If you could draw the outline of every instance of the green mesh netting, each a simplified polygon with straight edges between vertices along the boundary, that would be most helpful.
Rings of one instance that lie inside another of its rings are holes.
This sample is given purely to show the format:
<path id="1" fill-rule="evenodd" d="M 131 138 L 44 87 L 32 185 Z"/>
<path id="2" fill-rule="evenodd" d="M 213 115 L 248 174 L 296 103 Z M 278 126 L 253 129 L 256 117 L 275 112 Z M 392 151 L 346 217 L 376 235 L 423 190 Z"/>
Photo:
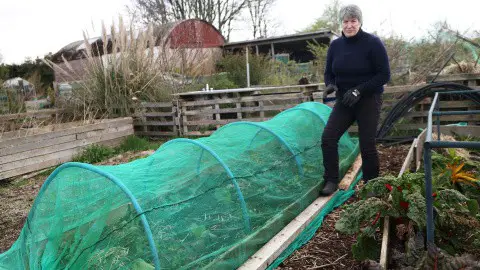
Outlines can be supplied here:
<path id="1" fill-rule="evenodd" d="M 187 269 L 191 268 L 220 269 L 234 269 L 242 264 L 312 202 L 317 198 L 323 179 L 321 136 L 331 109 L 321 103 L 307 102 L 285 111 L 266 122 L 236 122 L 222 127 L 209 137 L 197 139 L 174 139 L 164 144 L 151 156 L 125 164 L 113 166 L 96 166 L 80 163 L 65 163 L 54 171 L 44 183 L 34 203 L 20 236 L 10 250 L 0 255 L 0 269 Z M 341 175 L 344 175 L 358 153 L 358 141 L 345 134 L 341 139 L 339 145 Z"/>

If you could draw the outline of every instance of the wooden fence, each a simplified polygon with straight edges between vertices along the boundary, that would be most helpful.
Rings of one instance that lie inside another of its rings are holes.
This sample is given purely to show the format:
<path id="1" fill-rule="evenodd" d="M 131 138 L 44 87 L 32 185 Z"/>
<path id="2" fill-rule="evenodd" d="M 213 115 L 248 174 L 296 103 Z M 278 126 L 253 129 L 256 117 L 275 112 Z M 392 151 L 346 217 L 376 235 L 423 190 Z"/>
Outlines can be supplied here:
<path id="1" fill-rule="evenodd" d="M 223 125 L 238 121 L 266 121 L 282 111 L 295 106 L 303 102 L 312 101 L 323 102 L 322 85 L 318 84 L 222 90 L 208 92 L 196 92 L 184 93 L 177 95 L 177 99 L 170 103 L 144 103 L 140 114 L 135 118 L 135 134 L 152 137 L 167 136 L 207 136 Z M 411 131 L 419 133 L 419 129 L 425 128 L 432 98 L 427 97 L 420 101 L 403 117 L 397 121 L 394 130 L 399 133 Z M 386 87 L 383 96 L 383 104 L 380 122 L 381 124 L 391 109 L 400 99 L 427 84 Z M 456 97 L 451 100 L 441 101 L 441 110 L 479 110 L 480 106 L 471 101 Z M 454 76 L 450 75 L 436 77 L 436 81 L 446 81 L 450 80 L 470 86 L 478 87 L 480 83 L 480 75 L 467 74 L 463 77 L 459 75 Z M 443 124 L 466 122 L 471 125 L 480 124 L 480 115 L 469 115 L 465 116 L 444 116 L 440 118 Z M 354 124 L 348 131 L 355 133 L 359 130 Z"/>
<path id="2" fill-rule="evenodd" d="M 94 123 L 84 124 L 78 122 L 54 125 L 36 129 L 14 131 L 0 134 L 0 180 L 28 173 L 57 165 L 71 160 L 73 156 L 79 153 L 86 147 L 93 144 L 97 144 L 113 146 L 117 144 L 125 137 L 134 133 L 133 131 L 132 118 L 120 118 L 116 119 L 95 121 Z"/>

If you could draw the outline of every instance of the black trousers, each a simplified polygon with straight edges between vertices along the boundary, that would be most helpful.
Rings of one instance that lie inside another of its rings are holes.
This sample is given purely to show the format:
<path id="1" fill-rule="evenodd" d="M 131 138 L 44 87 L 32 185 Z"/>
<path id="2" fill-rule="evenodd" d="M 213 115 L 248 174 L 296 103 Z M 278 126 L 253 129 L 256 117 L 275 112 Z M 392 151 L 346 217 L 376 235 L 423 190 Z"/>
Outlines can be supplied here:
<path id="1" fill-rule="evenodd" d="M 338 143 L 340 138 L 356 120 L 359 130 L 359 140 L 362 160 L 362 164 L 363 177 L 365 181 L 378 177 L 379 173 L 379 161 L 375 138 L 378 125 L 382 102 L 381 94 L 373 94 L 375 95 L 362 97 L 352 108 L 345 106 L 338 98 L 332 111 L 322 136 L 322 141 L 323 161 L 325 170 L 324 177 L 325 182 L 330 181 L 335 183 L 339 183 L 339 164 Z"/>

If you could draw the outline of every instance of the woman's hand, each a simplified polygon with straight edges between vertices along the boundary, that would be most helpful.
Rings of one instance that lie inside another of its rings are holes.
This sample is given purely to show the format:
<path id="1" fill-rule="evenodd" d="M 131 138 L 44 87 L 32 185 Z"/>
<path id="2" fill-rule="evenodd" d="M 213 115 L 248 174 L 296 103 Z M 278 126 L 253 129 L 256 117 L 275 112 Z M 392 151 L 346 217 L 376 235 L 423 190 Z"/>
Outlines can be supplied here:
<path id="1" fill-rule="evenodd" d="M 333 84 L 329 84 L 325 89 L 324 91 L 324 95 L 323 96 L 325 97 L 330 94 L 337 91 L 338 90 L 337 86 Z"/>
<path id="2" fill-rule="evenodd" d="M 359 101 L 361 97 L 361 93 L 355 88 L 353 88 L 349 90 L 344 94 L 342 101 L 343 104 L 348 107 L 352 107 Z"/>

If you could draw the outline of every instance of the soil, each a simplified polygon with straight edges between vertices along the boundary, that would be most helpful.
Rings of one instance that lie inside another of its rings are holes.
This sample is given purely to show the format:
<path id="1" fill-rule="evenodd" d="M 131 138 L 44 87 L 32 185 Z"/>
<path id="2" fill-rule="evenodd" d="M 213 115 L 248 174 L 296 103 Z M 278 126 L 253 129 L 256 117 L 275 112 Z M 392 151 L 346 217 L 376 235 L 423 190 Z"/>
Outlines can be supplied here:
<path id="1" fill-rule="evenodd" d="M 279 266 L 277 269 L 362 269 L 361 263 L 354 260 L 351 253 L 351 246 L 355 241 L 355 237 L 344 235 L 337 233 L 334 227 L 341 214 L 342 210 L 338 208 L 331 213 L 326 217 L 322 226 L 317 232 L 316 236 L 302 248 L 298 250 Z M 41 186 L 48 176 L 49 172 L 44 173 L 26 178 L 22 177 L 9 181 L 0 181 L 0 254 L 9 249 L 10 247 L 18 237 L 35 198 Z M 390 174 L 397 175 L 408 152 L 410 145 L 400 145 L 389 147 L 385 147 L 379 144 L 380 171 L 381 175 L 385 175 Z M 125 163 L 137 158 L 146 156 L 154 152 L 152 151 L 144 152 L 128 152 L 110 159 L 106 162 L 102 162 L 103 165 L 111 165 Z M 351 203 L 358 199 L 354 196 L 345 203 Z M 361 187 L 361 182 L 357 188 Z"/>
<path id="2" fill-rule="evenodd" d="M 369 262 L 359 262 L 354 259 L 351 252 L 351 245 L 355 243 L 356 237 L 353 235 L 343 235 L 338 233 L 335 229 L 335 224 L 343 211 L 341 208 L 337 208 L 325 217 L 322 225 L 311 240 L 304 246 L 296 251 L 280 265 L 277 269 L 287 270 L 302 269 L 375 269 L 374 264 L 369 264 Z M 380 166 L 380 176 L 391 175 L 397 176 L 408 153 L 410 145 L 399 145 L 387 147 L 380 145 L 378 147 Z M 354 195 L 344 204 L 351 204 L 359 199 Z M 357 192 L 363 185 L 361 181 L 356 188 Z M 380 243 L 381 239 L 380 231 L 377 238 Z"/>

